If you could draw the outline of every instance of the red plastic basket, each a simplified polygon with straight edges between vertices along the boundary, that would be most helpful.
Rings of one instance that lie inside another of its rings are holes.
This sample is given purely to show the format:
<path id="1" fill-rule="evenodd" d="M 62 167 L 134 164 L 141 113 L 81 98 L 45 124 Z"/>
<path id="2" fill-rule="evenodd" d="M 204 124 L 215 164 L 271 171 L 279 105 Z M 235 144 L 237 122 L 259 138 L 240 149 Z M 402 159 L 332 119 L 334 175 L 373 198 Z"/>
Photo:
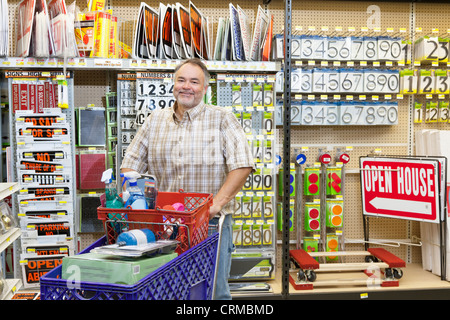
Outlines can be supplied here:
<path id="1" fill-rule="evenodd" d="M 148 210 L 133 210 L 128 208 L 116 209 L 101 207 L 97 208 L 98 219 L 103 221 L 105 231 L 109 244 L 115 243 L 117 237 L 123 228 L 132 229 L 138 229 L 149 228 L 154 232 L 157 239 L 165 239 L 172 238 L 176 235 L 175 239 L 179 241 L 178 247 L 175 251 L 179 254 L 184 252 L 190 248 L 206 239 L 208 235 L 209 215 L 209 210 L 213 200 L 212 194 L 196 193 L 189 193 L 182 190 L 178 192 L 158 192 L 156 203 L 156 209 Z M 184 204 L 185 211 L 164 210 L 163 207 L 167 205 L 171 205 L 178 202 Z"/>

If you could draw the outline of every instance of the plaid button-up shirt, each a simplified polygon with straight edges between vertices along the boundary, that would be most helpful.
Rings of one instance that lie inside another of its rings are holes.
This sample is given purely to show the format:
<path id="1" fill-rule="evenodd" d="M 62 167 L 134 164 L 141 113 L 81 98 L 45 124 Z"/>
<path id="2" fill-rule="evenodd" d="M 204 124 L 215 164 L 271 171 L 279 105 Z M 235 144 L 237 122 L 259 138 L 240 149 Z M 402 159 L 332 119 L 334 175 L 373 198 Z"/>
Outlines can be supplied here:
<path id="1" fill-rule="evenodd" d="M 153 111 L 147 118 L 126 151 L 121 167 L 133 169 L 141 173 L 147 173 L 153 175 L 157 178 L 159 191 L 177 192 L 181 189 L 187 192 L 209 193 L 216 194 L 223 184 L 228 173 L 235 169 L 245 167 L 254 167 L 253 159 L 247 138 L 240 124 L 233 113 L 222 107 L 207 105 L 202 102 L 199 105 L 185 112 L 182 120 L 178 120 L 174 111 L 176 107 Z M 221 211 L 225 214 L 229 214 L 233 211 L 234 201 L 230 201 Z"/>

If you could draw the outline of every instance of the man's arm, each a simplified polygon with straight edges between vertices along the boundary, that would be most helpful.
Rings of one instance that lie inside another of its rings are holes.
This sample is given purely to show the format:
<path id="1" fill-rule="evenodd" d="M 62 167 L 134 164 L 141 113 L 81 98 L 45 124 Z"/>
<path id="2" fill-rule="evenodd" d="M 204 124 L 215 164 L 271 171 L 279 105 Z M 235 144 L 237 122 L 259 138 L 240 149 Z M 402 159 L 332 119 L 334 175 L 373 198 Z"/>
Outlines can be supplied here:
<path id="1" fill-rule="evenodd" d="M 213 204 L 210 208 L 210 220 L 230 201 L 231 201 L 242 188 L 244 185 L 247 178 L 252 171 L 252 167 L 244 167 L 233 170 L 229 172 L 226 179 L 224 183 L 218 192 L 215 196 L 213 200 Z"/>

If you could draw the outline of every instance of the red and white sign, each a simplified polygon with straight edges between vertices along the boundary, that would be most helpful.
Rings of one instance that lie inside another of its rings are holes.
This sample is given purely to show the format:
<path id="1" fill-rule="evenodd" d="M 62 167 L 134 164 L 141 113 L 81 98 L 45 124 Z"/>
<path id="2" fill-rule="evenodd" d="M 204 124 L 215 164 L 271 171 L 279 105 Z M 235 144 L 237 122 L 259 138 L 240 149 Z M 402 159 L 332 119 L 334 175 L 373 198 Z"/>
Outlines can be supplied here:
<path id="1" fill-rule="evenodd" d="M 440 166 L 438 160 L 408 159 L 401 159 L 381 158 L 360 158 L 361 176 L 362 202 L 364 215 L 369 215 L 439 223 L 440 211 L 440 190 L 439 186 Z"/>

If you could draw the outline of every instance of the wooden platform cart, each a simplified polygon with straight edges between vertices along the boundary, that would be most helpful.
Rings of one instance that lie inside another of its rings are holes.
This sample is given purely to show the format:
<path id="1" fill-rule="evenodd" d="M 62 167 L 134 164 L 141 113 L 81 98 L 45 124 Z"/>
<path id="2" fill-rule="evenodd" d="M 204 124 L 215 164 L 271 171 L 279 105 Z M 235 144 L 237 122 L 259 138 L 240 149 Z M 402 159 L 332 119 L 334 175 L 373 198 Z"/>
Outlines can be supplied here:
<path id="1" fill-rule="evenodd" d="M 324 287 L 358 285 L 362 286 L 367 285 L 378 285 L 382 287 L 390 287 L 399 286 L 399 281 L 403 274 L 402 268 L 406 266 L 405 262 L 390 252 L 382 248 L 368 248 L 367 251 L 318 252 L 307 252 L 302 249 L 290 250 L 291 267 L 290 276 L 290 284 L 297 290 L 310 290 L 316 287 Z M 326 256 L 364 256 L 364 262 L 350 263 L 320 263 L 317 261 Z M 354 277 L 356 278 L 341 277 L 345 273 L 351 272 L 364 273 L 368 277 Z M 318 273 L 332 273 L 338 277 L 335 278 L 326 277 L 324 280 L 319 279 Z"/>

